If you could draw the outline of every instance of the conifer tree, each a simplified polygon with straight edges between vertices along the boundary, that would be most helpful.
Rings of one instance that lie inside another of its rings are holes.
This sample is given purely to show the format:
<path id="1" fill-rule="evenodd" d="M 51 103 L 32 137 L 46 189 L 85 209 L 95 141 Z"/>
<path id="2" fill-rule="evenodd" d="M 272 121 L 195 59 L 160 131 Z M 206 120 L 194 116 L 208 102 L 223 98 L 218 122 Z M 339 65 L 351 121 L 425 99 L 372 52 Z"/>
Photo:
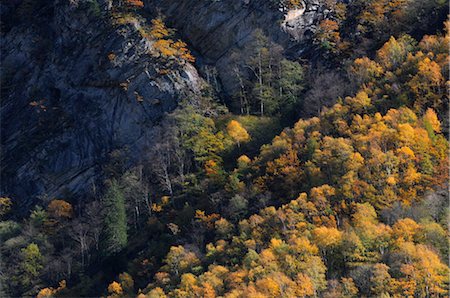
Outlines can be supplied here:
<path id="1" fill-rule="evenodd" d="M 105 214 L 103 232 L 103 243 L 102 247 L 104 255 L 111 255 L 120 251 L 127 243 L 127 225 L 124 196 L 117 182 L 113 179 L 103 199 L 104 210 Z"/>

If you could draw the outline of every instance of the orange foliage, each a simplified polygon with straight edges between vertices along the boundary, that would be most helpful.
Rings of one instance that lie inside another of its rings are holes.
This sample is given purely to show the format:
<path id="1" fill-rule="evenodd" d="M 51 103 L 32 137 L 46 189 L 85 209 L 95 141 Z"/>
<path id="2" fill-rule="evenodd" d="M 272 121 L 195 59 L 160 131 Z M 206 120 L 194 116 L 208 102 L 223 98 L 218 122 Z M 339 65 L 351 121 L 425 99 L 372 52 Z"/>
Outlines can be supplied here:
<path id="1" fill-rule="evenodd" d="M 124 292 L 123 291 L 121 284 L 115 281 L 113 281 L 108 287 L 108 292 L 113 295 L 120 295 Z"/>
<path id="2" fill-rule="evenodd" d="M 51 216 L 55 217 L 56 218 L 71 218 L 73 214 L 73 209 L 71 204 L 63 200 L 58 200 L 56 199 L 51 201 L 47 208 L 47 210 Z"/>
<path id="3" fill-rule="evenodd" d="M 175 41 L 170 38 L 173 34 L 173 30 L 168 29 L 161 18 L 157 18 L 152 20 L 152 24 L 150 30 L 150 37 L 157 40 L 153 44 L 153 48 L 158 54 L 164 58 L 172 58 L 179 59 L 183 61 L 191 62 L 195 62 L 195 59 L 190 52 L 187 47 L 186 43 L 180 40 Z"/>
<path id="4" fill-rule="evenodd" d="M 144 4 L 142 0 L 125 0 L 126 5 L 131 6 L 129 7 L 143 8 L 144 6 Z"/>

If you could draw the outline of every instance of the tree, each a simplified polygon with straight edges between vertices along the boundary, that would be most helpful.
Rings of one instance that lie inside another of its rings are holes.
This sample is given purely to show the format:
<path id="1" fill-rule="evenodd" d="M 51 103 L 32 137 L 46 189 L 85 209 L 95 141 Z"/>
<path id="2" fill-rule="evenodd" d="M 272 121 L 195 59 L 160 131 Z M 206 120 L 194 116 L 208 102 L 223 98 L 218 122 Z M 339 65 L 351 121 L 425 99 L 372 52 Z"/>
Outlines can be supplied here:
<path id="1" fill-rule="evenodd" d="M 10 198 L 6 197 L 0 197 L 0 218 L 7 214 L 11 209 L 12 205 L 12 202 Z"/>
<path id="2" fill-rule="evenodd" d="M 227 126 L 227 131 L 230 136 L 237 142 L 239 148 L 241 143 L 246 142 L 250 139 L 250 136 L 247 131 L 239 122 L 235 120 L 231 120 Z"/>
<path id="3" fill-rule="evenodd" d="M 342 237 L 342 232 L 341 232 L 335 228 L 330 228 L 323 226 L 321 227 L 315 228 L 312 232 L 314 238 L 314 242 L 318 245 L 318 247 L 324 250 L 335 247 L 340 244 Z"/>
<path id="4" fill-rule="evenodd" d="M 380 263 L 378 263 L 373 266 L 372 271 L 372 275 L 370 279 L 371 285 L 371 290 L 374 295 L 388 295 L 391 291 L 392 283 L 392 279 L 388 271 L 389 267 L 387 265 Z"/>
<path id="5" fill-rule="evenodd" d="M 41 272 L 44 267 L 44 259 L 37 244 L 31 243 L 25 248 L 21 249 L 20 258 L 21 256 L 20 271 L 21 271 L 20 282 L 24 287 L 28 287 L 32 284 L 35 283 Z"/>
<path id="6" fill-rule="evenodd" d="M 270 41 L 268 37 L 264 35 L 263 31 L 259 29 L 254 32 L 253 38 L 254 42 L 248 47 L 248 51 L 251 57 L 247 59 L 243 67 L 250 80 L 246 85 L 238 68 L 235 72 L 241 86 L 241 103 L 246 105 L 247 99 L 245 89 L 253 96 L 250 97 L 257 100 L 249 103 L 255 110 L 258 110 L 260 115 L 273 114 L 279 112 L 280 103 L 279 90 L 278 86 L 282 70 L 281 62 L 282 58 L 282 47 Z M 245 110 L 242 106 L 240 110 Z"/>
<path id="7" fill-rule="evenodd" d="M 90 225 L 79 220 L 76 220 L 70 224 L 69 236 L 77 242 L 79 246 L 81 257 L 81 266 L 84 268 L 86 264 L 86 255 L 89 248 L 90 241 L 89 234 L 91 227 Z"/>
<path id="8" fill-rule="evenodd" d="M 189 105 L 175 112 L 172 116 L 176 124 L 176 131 L 175 136 L 182 149 L 193 155 L 194 159 L 202 164 L 208 160 L 220 161 L 219 153 L 227 147 L 229 143 L 221 131 L 217 132 L 216 126 L 212 118 L 202 115 L 190 105 Z"/>
<path id="9" fill-rule="evenodd" d="M 152 45 L 154 50 L 156 51 L 158 55 L 166 59 L 176 59 L 180 62 L 194 62 L 195 59 L 187 48 L 187 44 L 180 40 L 175 41 L 170 38 L 174 35 L 174 30 L 168 29 L 161 18 L 157 18 L 152 20 L 152 24 L 150 28 L 149 34 L 150 38 L 155 40 Z M 136 2 L 139 2 L 139 0 L 132 0 Z"/>
<path id="10" fill-rule="evenodd" d="M 298 104 L 300 101 L 301 92 L 304 90 L 305 81 L 304 83 L 304 71 L 302 67 L 299 63 L 285 59 L 282 59 L 279 65 L 279 70 L 278 81 L 273 86 L 278 89 L 278 95 L 279 99 L 277 111 L 282 115 L 287 115 L 296 109 Z"/>
<path id="11" fill-rule="evenodd" d="M 256 282 L 256 285 L 259 291 L 265 294 L 269 297 L 280 297 L 281 293 L 281 289 L 277 282 L 272 278 L 271 277 L 267 277 L 261 279 Z"/>
<path id="12" fill-rule="evenodd" d="M 301 273 L 299 273 L 296 278 L 297 287 L 295 289 L 295 294 L 299 297 L 303 297 L 312 296 L 314 293 L 314 286 L 312 282 L 310 277 L 308 275 Z"/>
<path id="13" fill-rule="evenodd" d="M 128 295 L 132 295 L 134 291 L 134 281 L 131 275 L 126 272 L 122 272 L 124 273 L 119 274 L 119 280 L 120 284 L 123 289 L 124 292 L 130 294 Z"/>
<path id="14" fill-rule="evenodd" d="M 56 199 L 51 201 L 47 208 L 47 211 L 49 215 L 55 218 L 67 219 L 72 217 L 73 215 L 73 209 L 71 204 L 63 200 L 60 200 Z"/>
<path id="15" fill-rule="evenodd" d="M 142 0 L 125 0 L 126 4 L 127 5 L 131 7 L 132 8 L 140 8 L 144 7 L 144 4 Z"/>
<path id="16" fill-rule="evenodd" d="M 238 194 L 237 194 L 231 198 L 228 207 L 228 212 L 232 218 L 236 220 L 240 218 L 247 213 L 248 207 L 248 200 L 244 197 Z"/>
<path id="17" fill-rule="evenodd" d="M 104 224 L 103 231 L 103 238 L 102 245 L 104 255 L 110 255 L 115 254 L 124 248 L 127 243 L 127 222 L 125 206 L 125 200 L 121 189 L 116 180 L 110 181 L 108 189 L 103 199 L 103 207 L 105 213 L 103 223 Z"/>
<path id="18" fill-rule="evenodd" d="M 167 297 L 163 289 L 159 287 L 157 287 L 153 289 L 146 295 L 144 296 L 147 298 L 165 298 Z"/>
<path id="19" fill-rule="evenodd" d="M 438 118 L 436 113 L 433 109 L 429 108 L 428 108 L 425 113 L 423 117 L 424 124 L 426 129 L 428 130 L 430 128 L 426 127 L 429 126 L 432 130 L 432 131 L 436 133 L 440 133 L 441 131 L 441 124 Z"/>
<path id="20" fill-rule="evenodd" d="M 449 250 L 447 233 L 442 226 L 435 222 L 427 220 L 421 222 L 419 230 L 416 235 L 418 242 L 427 245 L 431 245 L 439 251 L 442 258 L 444 259 L 448 259 L 448 254 Z"/>
<path id="21" fill-rule="evenodd" d="M 325 19 L 320 22 L 317 30 L 315 34 L 315 42 L 319 47 L 323 49 L 328 53 L 332 53 L 336 54 L 346 49 L 347 45 L 346 43 L 342 42 L 339 31 L 339 25 L 335 20 Z"/>
<path id="22" fill-rule="evenodd" d="M 404 262 L 401 266 L 400 270 L 404 276 L 404 281 L 412 281 L 416 285 L 415 290 L 415 294 L 419 297 L 429 297 L 441 295 L 448 292 L 447 284 L 448 280 L 449 269 L 446 265 L 442 263 L 437 254 L 424 245 L 420 244 L 416 245 L 410 242 L 405 242 L 400 245 L 399 250 L 402 258 Z"/>
<path id="23" fill-rule="evenodd" d="M 366 57 L 358 58 L 354 60 L 353 64 L 350 68 L 350 73 L 352 77 L 356 80 L 359 86 L 366 83 L 376 81 L 383 73 L 383 68 L 377 62 L 373 61 Z"/>
<path id="24" fill-rule="evenodd" d="M 433 61 L 427 57 L 418 63 L 418 69 L 417 73 L 408 84 L 412 91 L 416 95 L 416 100 L 414 104 L 415 108 L 420 111 L 428 107 L 440 108 L 442 104 L 442 96 L 445 88 L 443 84 L 445 80 L 444 79 L 441 72 L 441 67 L 434 61 Z"/>
<path id="25" fill-rule="evenodd" d="M 44 288 L 39 291 L 36 298 L 50 298 L 54 297 L 57 293 L 65 289 L 66 287 L 66 282 L 67 281 L 63 280 L 59 282 L 59 285 L 56 289 L 51 287 L 47 288 Z"/>
<path id="26" fill-rule="evenodd" d="M 153 147 L 149 158 L 153 161 L 152 168 L 154 173 L 164 188 L 168 191 L 170 196 L 174 195 L 173 194 L 173 190 L 171 172 L 171 168 L 173 160 L 173 155 L 171 150 L 172 148 L 167 140 L 163 140 L 162 142 L 158 143 Z"/>
<path id="27" fill-rule="evenodd" d="M 410 241 L 410 242 L 414 240 L 418 232 L 420 227 L 419 226 L 415 221 L 409 218 L 399 219 L 392 227 L 393 233 L 393 238 L 399 240 L 406 241 Z"/>
<path id="28" fill-rule="evenodd" d="M 215 224 L 215 228 L 217 233 L 220 238 L 224 239 L 228 238 L 231 234 L 234 228 L 234 225 L 225 219 L 224 218 L 220 218 L 213 224 Z"/>
<path id="29" fill-rule="evenodd" d="M 108 287 L 108 293 L 111 295 L 108 297 L 119 297 L 123 294 L 123 290 L 121 284 L 115 281 L 113 281 Z"/>
<path id="30" fill-rule="evenodd" d="M 380 64 L 385 68 L 383 69 L 392 70 L 398 68 L 406 59 L 409 52 L 413 50 L 415 42 L 410 36 L 406 35 L 397 40 L 395 37 L 390 37 L 389 41 L 385 43 L 381 49 L 377 51 L 377 59 Z"/>
<path id="31" fill-rule="evenodd" d="M 367 113 L 368 109 L 371 105 L 371 100 L 368 96 L 368 95 L 365 91 L 361 91 L 357 93 L 355 97 L 347 97 L 345 101 L 352 109 L 355 113 L 362 114 Z"/>
<path id="32" fill-rule="evenodd" d="M 164 261 L 166 263 L 165 267 L 167 271 L 175 275 L 175 277 L 180 277 L 184 273 L 188 272 L 195 267 L 200 265 L 200 261 L 196 255 L 196 254 L 192 252 L 187 250 L 182 246 L 172 246 Z"/>
<path id="33" fill-rule="evenodd" d="M 241 155 L 237 160 L 238 167 L 241 169 L 243 169 L 248 165 L 251 163 L 251 159 L 246 155 Z"/>

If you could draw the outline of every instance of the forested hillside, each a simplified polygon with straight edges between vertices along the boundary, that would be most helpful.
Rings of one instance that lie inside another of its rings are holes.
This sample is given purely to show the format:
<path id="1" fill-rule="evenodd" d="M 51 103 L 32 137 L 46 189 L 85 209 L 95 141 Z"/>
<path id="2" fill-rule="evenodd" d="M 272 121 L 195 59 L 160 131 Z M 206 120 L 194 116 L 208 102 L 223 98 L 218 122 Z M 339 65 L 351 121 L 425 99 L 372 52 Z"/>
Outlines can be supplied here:
<path id="1" fill-rule="evenodd" d="M 39 1 L 19 0 L 0 3 L 2 39 L 1 88 L 2 143 L 0 209 L 0 297 L 136 297 L 140 298 L 199 297 L 253 298 L 286 297 L 449 297 L 449 275 L 448 112 L 450 23 L 447 2 L 439 0 L 184 0 L 172 1 L 132 0 L 101 0 Z"/>

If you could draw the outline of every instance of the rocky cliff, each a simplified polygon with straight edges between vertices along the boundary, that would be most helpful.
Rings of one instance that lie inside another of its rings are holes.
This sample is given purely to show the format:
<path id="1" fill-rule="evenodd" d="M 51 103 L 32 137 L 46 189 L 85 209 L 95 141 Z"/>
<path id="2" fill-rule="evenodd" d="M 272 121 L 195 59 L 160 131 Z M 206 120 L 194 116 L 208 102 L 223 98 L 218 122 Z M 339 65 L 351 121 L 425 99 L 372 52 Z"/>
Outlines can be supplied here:
<path id="1" fill-rule="evenodd" d="M 166 112 L 173 110 L 182 96 L 198 92 L 201 81 L 194 67 L 188 64 L 165 75 L 159 75 L 158 66 L 146 52 L 145 43 L 133 28 L 125 26 L 113 27 L 107 18 L 88 10 L 82 3 L 70 4 L 67 0 L 43 4 L 32 20 L 14 25 L 2 38 L 2 144 L 2 192 L 27 205 L 32 204 L 36 197 L 44 194 L 50 197 L 60 196 L 67 191 L 73 194 L 85 193 L 100 175 L 101 167 L 112 150 L 126 147 L 133 161 L 152 144 L 152 128 Z"/>
<path id="2" fill-rule="evenodd" d="M 2 84 L 1 125 L 2 131 L 1 180 L 1 193 L 13 197 L 19 207 L 29 207 L 41 196 L 57 197 L 69 194 L 80 196 L 90 191 L 102 176 L 102 167 L 114 149 L 126 149 L 131 164 L 152 145 L 152 129 L 166 113 L 176 108 L 178 101 L 184 97 L 195 97 L 203 83 L 195 67 L 187 63 L 162 75 L 158 64 L 148 53 L 148 44 L 139 34 L 136 26 L 113 26 L 107 12 L 108 1 L 38 1 L 7 1 L 1 7 L 3 21 L 1 50 Z M 163 1 L 148 0 L 145 5 L 149 18 L 161 12 L 167 16 L 167 22 L 178 29 L 178 34 L 186 41 L 197 56 L 197 67 L 202 68 L 206 65 L 216 68 L 218 79 L 226 95 L 237 85 L 230 73 L 232 56 L 236 52 L 245 57 L 246 45 L 252 42 L 254 30 L 261 28 L 274 41 L 288 47 L 308 34 L 322 14 L 318 0 L 305 1 L 299 9 L 289 14 L 283 7 L 262 0 L 200 1 L 195 0 Z"/>
<path id="3" fill-rule="evenodd" d="M 201 66 L 206 65 L 216 67 L 218 80 L 226 95 L 232 94 L 238 86 L 233 70 L 234 65 L 241 63 L 248 57 L 248 47 L 254 40 L 256 30 L 261 29 L 268 38 L 273 42 L 281 45 L 287 50 L 294 47 L 303 51 L 307 46 L 307 42 L 315 30 L 318 23 L 330 13 L 325 8 L 323 1 L 315 0 L 307 0 L 301 1 L 298 7 L 290 8 L 283 4 L 290 1 L 245 0 L 219 1 L 208 0 L 202 1 L 189 0 L 169 1 L 149 0 L 147 7 L 150 12 L 160 11 L 167 16 L 168 22 L 179 31 L 183 38 L 189 42 L 192 47 L 202 59 L 197 63 Z"/>

